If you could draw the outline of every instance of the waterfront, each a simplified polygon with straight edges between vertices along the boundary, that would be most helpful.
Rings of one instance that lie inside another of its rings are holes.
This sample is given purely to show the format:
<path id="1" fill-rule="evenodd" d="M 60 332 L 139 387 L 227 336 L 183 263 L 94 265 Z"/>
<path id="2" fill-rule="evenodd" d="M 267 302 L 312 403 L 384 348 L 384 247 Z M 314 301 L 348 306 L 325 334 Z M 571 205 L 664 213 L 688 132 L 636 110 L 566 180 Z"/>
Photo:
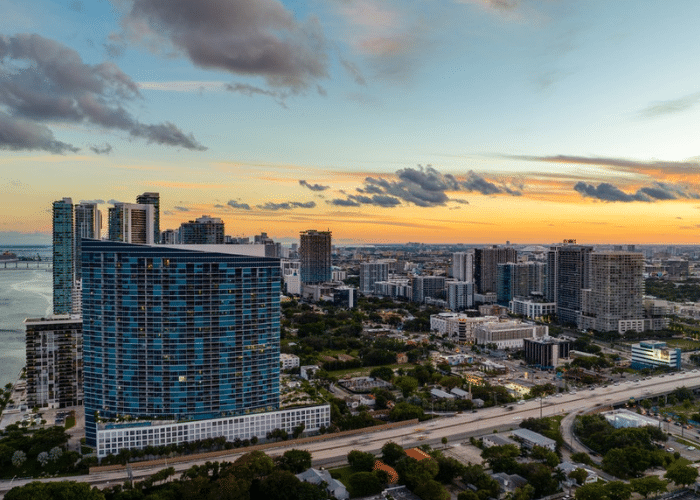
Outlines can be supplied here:
<path id="1" fill-rule="evenodd" d="M 25 332 L 23 321 L 29 317 L 40 317 L 51 313 L 52 307 L 52 272 L 42 269 L 31 270 L 23 269 L 14 270 L 9 269 L 0 271 L 0 386 L 15 381 L 19 372 L 25 363 Z M 0 251 L 8 250 L 20 256 L 34 256 L 38 254 L 43 258 L 50 256 L 51 247 L 2 247 Z"/>

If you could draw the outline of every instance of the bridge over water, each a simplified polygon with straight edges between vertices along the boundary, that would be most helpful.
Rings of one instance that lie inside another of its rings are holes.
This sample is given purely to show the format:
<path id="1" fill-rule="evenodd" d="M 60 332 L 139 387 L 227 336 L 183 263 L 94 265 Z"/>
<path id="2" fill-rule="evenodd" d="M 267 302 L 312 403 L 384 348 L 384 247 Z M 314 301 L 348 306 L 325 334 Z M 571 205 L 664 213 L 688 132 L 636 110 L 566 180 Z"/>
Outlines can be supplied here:
<path id="1" fill-rule="evenodd" d="M 53 264 L 51 260 L 33 261 L 0 261 L 0 271 L 5 270 L 31 270 L 42 269 L 48 271 L 53 270 Z"/>

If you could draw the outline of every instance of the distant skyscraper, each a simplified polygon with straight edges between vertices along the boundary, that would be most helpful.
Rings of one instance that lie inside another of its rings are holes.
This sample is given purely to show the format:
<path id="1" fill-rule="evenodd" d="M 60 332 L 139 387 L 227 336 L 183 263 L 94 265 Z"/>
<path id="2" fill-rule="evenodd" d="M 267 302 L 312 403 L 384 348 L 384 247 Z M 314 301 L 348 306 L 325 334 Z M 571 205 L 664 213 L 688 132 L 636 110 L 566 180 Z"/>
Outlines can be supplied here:
<path id="1" fill-rule="evenodd" d="M 463 282 L 474 282 L 474 252 L 459 252 L 457 253 L 453 253 L 453 258 L 452 275 L 455 280 Z"/>
<path id="2" fill-rule="evenodd" d="M 116 203 L 108 212 L 109 225 L 108 238 L 111 241 L 119 241 L 128 243 L 147 244 L 154 244 L 154 205 L 150 204 L 142 204 Z"/>
<path id="3" fill-rule="evenodd" d="M 53 314 L 68 314 L 72 312 L 72 306 L 71 295 L 75 278 L 74 217 L 72 199 L 67 197 L 53 203 Z"/>
<path id="4" fill-rule="evenodd" d="M 497 293 L 497 268 L 498 264 L 517 261 L 517 250 L 507 247 L 495 247 L 475 249 L 474 256 L 474 279 L 478 294 Z"/>
<path id="5" fill-rule="evenodd" d="M 153 243 L 160 243 L 160 202 L 159 193 L 151 192 L 147 192 L 137 196 L 136 201 L 137 204 L 145 204 L 154 206 L 153 217 Z"/>
<path id="6" fill-rule="evenodd" d="M 533 293 L 543 293 L 544 289 L 545 276 L 545 264 L 533 262 L 524 262 L 520 263 L 512 263 L 498 264 L 497 277 L 497 302 L 502 305 L 508 306 L 511 299 L 515 297 L 527 297 Z"/>
<path id="7" fill-rule="evenodd" d="M 412 291 L 412 300 L 415 302 L 424 303 L 427 298 L 441 299 L 445 297 L 445 276 L 416 276 L 411 279 Z"/>
<path id="8" fill-rule="evenodd" d="M 562 323 L 576 324 L 578 315 L 581 310 L 582 298 L 581 290 L 589 288 L 590 280 L 590 258 L 593 248 L 589 246 L 567 245 L 551 247 L 548 256 L 547 295 L 553 295 L 557 306 L 557 320 Z"/>
<path id="9" fill-rule="evenodd" d="M 309 230 L 300 233 L 300 244 L 299 251 L 301 263 L 301 280 L 303 284 L 317 284 L 331 280 L 331 231 L 323 231 Z"/>
<path id="10" fill-rule="evenodd" d="M 83 320 L 86 438 L 89 445 L 96 446 L 99 457 L 127 448 L 142 448 L 148 445 L 178 443 L 223 436 L 230 440 L 265 435 L 276 428 L 289 431 L 302 423 L 312 431 L 329 424 L 330 411 L 328 406 L 275 411 L 279 408 L 280 332 L 280 264 L 278 259 L 179 249 L 167 246 L 147 246 L 103 241 L 83 240 Z M 99 421 L 125 417 L 143 423 L 107 424 Z"/>
<path id="11" fill-rule="evenodd" d="M 183 244 L 224 244 L 224 222 L 219 218 L 213 218 L 205 215 L 193 221 L 181 224 L 180 231 L 180 242 Z"/>
<path id="12" fill-rule="evenodd" d="M 374 293 L 374 284 L 379 281 L 387 281 L 389 274 L 389 262 L 375 261 L 373 262 L 364 262 L 360 264 L 360 274 L 359 278 L 360 284 L 360 292 L 367 294 Z"/>
<path id="13" fill-rule="evenodd" d="M 459 311 L 473 307 L 474 303 L 473 290 L 474 286 L 474 282 L 454 281 L 447 281 L 446 284 L 448 308 L 454 311 Z"/>
<path id="14" fill-rule="evenodd" d="M 627 252 L 595 252 L 590 254 L 590 263 L 591 271 L 590 288 L 582 291 L 582 312 L 579 321 L 579 328 L 592 328 L 599 331 L 618 331 L 620 320 L 640 320 L 644 318 L 643 302 L 644 286 L 644 258 L 641 253 Z"/>

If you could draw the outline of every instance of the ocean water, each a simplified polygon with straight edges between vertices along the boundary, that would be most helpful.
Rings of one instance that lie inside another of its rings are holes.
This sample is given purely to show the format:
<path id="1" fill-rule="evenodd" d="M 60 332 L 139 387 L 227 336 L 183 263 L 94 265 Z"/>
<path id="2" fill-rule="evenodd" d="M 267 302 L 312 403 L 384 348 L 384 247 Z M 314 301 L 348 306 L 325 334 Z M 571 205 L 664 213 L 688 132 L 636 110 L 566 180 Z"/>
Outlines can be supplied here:
<path id="1" fill-rule="evenodd" d="M 26 318 L 33 318 L 46 316 L 52 312 L 52 272 L 44 269 L 30 270 L 22 270 L 0 269 L 0 387 L 17 379 L 17 375 L 25 364 L 25 330 L 23 322 Z M 19 255 L 34 255 L 39 254 L 43 258 L 50 256 L 50 248 L 42 247 L 13 247 L 7 246 L 0 248 L 0 252 L 8 250 Z"/>

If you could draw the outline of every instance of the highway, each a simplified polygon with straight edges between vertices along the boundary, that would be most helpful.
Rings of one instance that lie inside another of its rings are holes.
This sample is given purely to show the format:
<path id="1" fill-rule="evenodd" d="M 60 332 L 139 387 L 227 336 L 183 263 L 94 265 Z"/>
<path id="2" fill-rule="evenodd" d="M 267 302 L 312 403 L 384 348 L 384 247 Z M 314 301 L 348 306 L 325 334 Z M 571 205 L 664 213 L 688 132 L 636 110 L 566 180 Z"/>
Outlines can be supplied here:
<path id="1" fill-rule="evenodd" d="M 645 380 L 630 380 L 588 390 L 579 390 L 574 393 L 564 393 L 541 400 L 530 400 L 520 404 L 512 404 L 512 410 L 502 407 L 487 408 L 446 417 L 416 425 L 311 443 L 299 447 L 312 453 L 314 466 L 343 463 L 347 454 L 354 449 L 377 453 L 387 441 L 393 441 L 405 447 L 428 443 L 435 446 L 444 436 L 451 442 L 459 442 L 471 436 L 478 436 L 491 432 L 495 429 L 504 430 L 517 427 L 522 419 L 575 412 L 626 401 L 630 398 L 641 399 L 669 392 L 680 386 L 691 388 L 700 386 L 700 372 L 694 370 L 670 375 L 649 377 Z M 126 478 L 126 470 L 56 479 L 86 482 L 102 488 L 122 483 Z M 159 465 L 156 469 L 133 469 L 134 479 L 139 479 L 150 475 L 165 467 Z M 265 451 L 270 455 L 280 455 L 295 445 L 282 441 L 279 446 Z M 188 462 L 175 464 L 175 468 L 178 472 L 205 461 L 194 459 Z M 1 481 L 0 486 L 0 496 L 10 490 L 10 481 Z M 220 460 L 234 461 L 242 453 L 232 450 L 232 454 Z M 11 486 L 21 485 L 31 481 L 15 479 Z"/>

